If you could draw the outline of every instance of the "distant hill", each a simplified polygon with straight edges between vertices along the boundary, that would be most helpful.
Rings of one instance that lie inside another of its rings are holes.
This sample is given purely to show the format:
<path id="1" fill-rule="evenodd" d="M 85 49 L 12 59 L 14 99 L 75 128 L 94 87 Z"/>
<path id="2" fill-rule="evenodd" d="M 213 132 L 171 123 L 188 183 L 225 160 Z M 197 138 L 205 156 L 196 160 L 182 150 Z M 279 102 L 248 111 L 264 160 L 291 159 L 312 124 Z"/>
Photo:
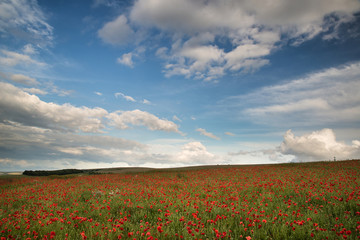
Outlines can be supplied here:
<path id="1" fill-rule="evenodd" d="M 137 167 L 129 167 L 111 168 L 89 169 L 73 169 L 51 170 L 26 170 L 21 174 L 29 176 L 44 176 L 59 175 L 82 174 L 101 174 L 122 173 L 143 173 L 153 171 L 159 172 L 160 171 L 182 171 L 202 169 L 221 168 L 232 168 L 236 167 L 236 168 L 252 166 L 268 166 L 283 165 L 287 165 L 292 164 L 290 165 L 305 164 L 311 166 L 316 163 L 325 162 L 334 162 L 332 161 L 319 161 L 317 162 L 310 162 L 286 163 L 272 164 L 250 165 L 207 165 L 191 166 L 172 168 L 159 168 Z M 339 160 L 335 162 L 356 161 L 360 161 L 359 159 L 353 159 L 351 160 L 345 160 L 343 161 Z M 6 173 L 9 174 L 18 175 L 22 173 Z"/>

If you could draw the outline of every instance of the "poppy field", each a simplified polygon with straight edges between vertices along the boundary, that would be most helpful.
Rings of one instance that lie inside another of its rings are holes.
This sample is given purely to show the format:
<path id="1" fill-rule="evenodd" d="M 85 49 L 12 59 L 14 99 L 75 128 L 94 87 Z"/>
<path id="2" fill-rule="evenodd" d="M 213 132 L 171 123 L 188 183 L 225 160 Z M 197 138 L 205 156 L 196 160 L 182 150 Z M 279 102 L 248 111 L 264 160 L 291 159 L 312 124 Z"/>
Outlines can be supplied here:
<path id="1" fill-rule="evenodd" d="M 77 175 L 37 177 L 22 176 L 9 179 L 0 177 L 0 239 L 248 239 L 360 239 L 360 160 L 349 161 L 250 166 L 221 166 L 160 170 L 145 172 L 115 174 Z"/>

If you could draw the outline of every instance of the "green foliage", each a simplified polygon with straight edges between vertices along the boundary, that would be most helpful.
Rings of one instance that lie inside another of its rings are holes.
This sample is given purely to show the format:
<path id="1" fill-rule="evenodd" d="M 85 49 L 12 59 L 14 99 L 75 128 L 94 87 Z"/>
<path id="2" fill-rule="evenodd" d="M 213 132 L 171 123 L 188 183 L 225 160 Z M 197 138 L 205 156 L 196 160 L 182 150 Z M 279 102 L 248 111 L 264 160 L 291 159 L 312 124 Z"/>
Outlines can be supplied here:
<path id="1" fill-rule="evenodd" d="M 30 170 L 25 170 L 23 173 L 23 175 L 32 176 L 45 176 L 56 175 L 60 175 L 77 174 L 86 172 L 84 170 L 72 169 L 64 169 L 62 170 L 52 170 L 54 171 L 38 170 L 34 171 Z"/>

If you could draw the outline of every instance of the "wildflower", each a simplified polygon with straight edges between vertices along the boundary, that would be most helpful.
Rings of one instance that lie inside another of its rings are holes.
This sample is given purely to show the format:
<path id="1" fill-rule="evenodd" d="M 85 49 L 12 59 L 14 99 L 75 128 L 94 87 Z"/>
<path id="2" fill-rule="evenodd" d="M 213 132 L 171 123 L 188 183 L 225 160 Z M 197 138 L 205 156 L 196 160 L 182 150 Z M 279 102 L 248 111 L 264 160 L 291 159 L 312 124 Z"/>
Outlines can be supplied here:
<path id="1" fill-rule="evenodd" d="M 158 226 L 157 229 L 159 233 L 163 232 L 162 227 L 160 226 Z"/>
<path id="2" fill-rule="evenodd" d="M 87 237 L 84 232 L 85 231 L 81 232 L 81 236 L 83 240 L 87 239 Z"/>

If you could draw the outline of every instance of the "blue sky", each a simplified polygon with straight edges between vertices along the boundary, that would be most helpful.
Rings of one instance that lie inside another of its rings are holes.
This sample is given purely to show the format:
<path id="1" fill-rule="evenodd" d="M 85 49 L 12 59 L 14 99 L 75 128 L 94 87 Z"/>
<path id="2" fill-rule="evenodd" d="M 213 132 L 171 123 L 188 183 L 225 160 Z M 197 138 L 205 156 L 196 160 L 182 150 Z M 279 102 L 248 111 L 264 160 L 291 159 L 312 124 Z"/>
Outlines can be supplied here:
<path id="1" fill-rule="evenodd" d="M 360 16 L 360 2 L 356 0 L 326 0 L 236 1 L 146 0 L 128 1 L 106 0 L 81 1 L 3 0 L 0 5 L 0 169 L 4 171 L 20 171 L 28 169 L 88 168 L 142 166 L 151 167 L 172 167 L 207 164 L 261 164 L 336 159 L 351 159 L 360 157 Z"/>

